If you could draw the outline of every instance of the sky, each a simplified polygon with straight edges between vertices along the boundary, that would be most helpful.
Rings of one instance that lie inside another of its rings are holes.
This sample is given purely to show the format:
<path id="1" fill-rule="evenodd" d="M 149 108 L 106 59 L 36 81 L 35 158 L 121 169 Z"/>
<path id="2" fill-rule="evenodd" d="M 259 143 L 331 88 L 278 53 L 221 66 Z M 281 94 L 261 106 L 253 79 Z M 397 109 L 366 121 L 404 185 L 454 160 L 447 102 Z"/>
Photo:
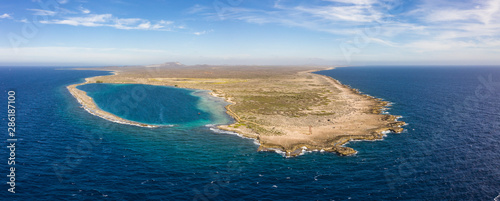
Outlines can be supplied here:
<path id="1" fill-rule="evenodd" d="M 65 66 L 142 65 L 177 61 L 188 65 L 201 64 L 226 65 L 440 65 L 500 65 L 500 0 L 324 0 L 144 0 L 140 1 L 112 0 L 0 0 L 0 65 L 38 66 L 42 65 Z"/>

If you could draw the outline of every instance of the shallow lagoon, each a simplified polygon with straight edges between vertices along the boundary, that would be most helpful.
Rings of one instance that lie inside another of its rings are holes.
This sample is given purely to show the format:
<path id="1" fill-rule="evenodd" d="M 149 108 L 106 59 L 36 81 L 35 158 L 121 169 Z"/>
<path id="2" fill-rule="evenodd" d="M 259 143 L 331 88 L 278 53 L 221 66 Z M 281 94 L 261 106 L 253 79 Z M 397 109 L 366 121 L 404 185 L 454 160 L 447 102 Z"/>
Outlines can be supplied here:
<path id="1" fill-rule="evenodd" d="M 155 125 L 198 126 L 208 124 L 224 124 L 232 122 L 230 117 L 225 114 L 224 106 L 228 104 L 220 98 L 209 96 L 208 91 L 177 88 L 173 87 L 136 84 L 85 84 L 77 87 L 87 92 L 87 95 L 94 99 L 95 103 L 103 110 L 116 115 L 122 118 L 137 122 Z"/>

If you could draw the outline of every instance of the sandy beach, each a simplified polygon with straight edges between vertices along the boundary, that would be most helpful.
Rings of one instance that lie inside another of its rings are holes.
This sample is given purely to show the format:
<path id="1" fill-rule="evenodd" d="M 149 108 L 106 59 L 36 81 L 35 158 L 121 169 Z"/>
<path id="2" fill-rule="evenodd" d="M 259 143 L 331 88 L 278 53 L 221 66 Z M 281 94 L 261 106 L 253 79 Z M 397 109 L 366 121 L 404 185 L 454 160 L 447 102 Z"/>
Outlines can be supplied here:
<path id="1" fill-rule="evenodd" d="M 99 108 L 95 103 L 92 98 L 87 95 L 86 92 L 81 90 L 77 89 L 77 86 L 88 84 L 88 81 L 83 83 L 70 85 L 66 87 L 72 95 L 76 98 L 81 105 L 81 107 L 90 113 L 94 115 L 110 121 L 122 124 L 126 124 L 131 125 L 143 127 L 154 128 L 159 126 L 153 125 L 145 124 L 128 120 L 119 117 L 115 115 L 105 111 Z"/>
<path id="2" fill-rule="evenodd" d="M 227 113 L 237 121 L 232 125 L 218 125 L 219 129 L 236 132 L 245 137 L 257 139 L 260 144 L 259 151 L 272 151 L 283 152 L 285 156 L 297 156 L 307 150 L 334 152 L 343 155 L 352 155 L 357 153 L 354 149 L 344 146 L 348 142 L 354 140 L 381 140 L 388 131 L 398 133 L 403 131 L 404 122 L 397 121 L 397 116 L 390 115 L 381 113 L 388 103 L 373 97 L 363 94 L 329 77 L 312 73 L 315 71 L 328 69 L 317 67 L 255 67 L 184 66 L 164 67 L 160 66 L 154 68 L 134 67 L 123 68 L 113 67 L 100 69 L 103 70 L 120 71 L 119 74 L 89 78 L 82 84 L 99 82 L 108 83 L 130 83 L 172 86 L 187 88 L 209 90 L 213 96 L 224 98 L 230 104 L 226 106 Z M 123 119 L 99 109 L 90 97 L 83 91 L 76 89 L 79 84 L 68 86 L 68 89 L 88 112 L 114 122 L 146 127 L 154 127 L 154 125 L 141 124 Z"/>

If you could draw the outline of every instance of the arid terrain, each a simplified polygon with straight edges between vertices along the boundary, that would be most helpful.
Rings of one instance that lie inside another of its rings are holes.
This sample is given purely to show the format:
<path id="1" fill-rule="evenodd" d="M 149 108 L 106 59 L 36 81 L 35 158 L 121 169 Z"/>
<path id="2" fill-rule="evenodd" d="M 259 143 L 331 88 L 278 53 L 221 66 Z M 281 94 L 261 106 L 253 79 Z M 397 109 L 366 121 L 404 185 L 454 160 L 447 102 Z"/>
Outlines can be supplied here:
<path id="1" fill-rule="evenodd" d="M 341 155 L 351 155 L 357 152 L 351 148 L 342 145 L 352 140 L 371 140 L 382 139 L 385 131 L 401 132 L 404 122 L 397 121 L 397 117 L 381 113 L 382 109 L 387 106 L 387 102 L 360 93 L 356 90 L 352 89 L 329 77 L 311 73 L 315 71 L 328 69 L 324 67 L 292 66 L 187 66 L 176 63 L 167 63 L 153 66 L 113 67 L 99 68 L 99 70 L 115 71 L 114 75 L 87 78 L 86 83 L 131 83 L 173 86 L 177 87 L 210 90 L 212 95 L 220 97 L 231 103 L 226 108 L 228 113 L 237 121 L 230 125 L 220 125 L 219 129 L 233 131 L 258 140 L 260 144 L 259 151 L 283 151 L 288 156 L 297 156 L 304 150 L 313 150 L 335 152 Z M 85 97 L 74 96 L 79 100 Z M 80 101 L 85 107 L 85 101 Z"/>

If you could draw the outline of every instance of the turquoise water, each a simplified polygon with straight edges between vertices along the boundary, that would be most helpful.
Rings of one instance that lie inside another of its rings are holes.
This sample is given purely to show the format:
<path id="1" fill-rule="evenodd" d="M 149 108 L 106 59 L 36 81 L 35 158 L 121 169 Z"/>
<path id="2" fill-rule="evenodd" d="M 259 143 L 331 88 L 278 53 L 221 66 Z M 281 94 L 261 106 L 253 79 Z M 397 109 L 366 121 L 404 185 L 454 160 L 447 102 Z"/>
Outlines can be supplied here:
<path id="1" fill-rule="evenodd" d="M 0 108 L 6 108 L 7 90 L 16 90 L 18 144 L 16 152 L 16 195 L 8 194 L 6 184 L 0 190 L 0 200 L 245 200 L 492 200 L 500 194 L 500 86 L 500 68 L 467 67 L 437 68 L 402 67 L 398 68 L 377 67 L 343 68 L 318 73 L 331 76 L 366 93 L 393 102 L 390 113 L 404 116 L 402 120 L 408 123 L 403 134 L 390 134 L 382 141 L 348 143 L 359 152 L 355 156 L 341 157 L 334 154 L 313 152 L 294 158 L 286 158 L 272 152 L 257 152 L 258 146 L 251 140 L 216 131 L 211 125 L 200 125 L 206 121 L 213 121 L 213 102 L 201 97 L 196 103 L 188 102 L 191 107 L 165 119 L 169 125 L 178 116 L 186 116 L 185 121 L 177 121 L 178 125 L 195 123 L 189 126 L 146 128 L 114 123 L 92 115 L 82 109 L 65 87 L 70 84 L 81 83 L 84 78 L 109 74 L 101 71 L 73 71 L 50 68 L 5 68 L 0 68 Z M 3 147 L 0 153 L 0 174 L 7 174 L 8 149 Z M 0 109 L 0 129 L 6 146 L 6 109 Z M 169 101 L 172 93 L 161 93 L 158 102 Z M 157 108 L 148 106 L 155 118 L 159 120 Z M 192 100 L 188 92 L 183 91 L 177 95 Z M 179 105 L 164 104 L 163 107 L 183 107 L 184 102 Z M 203 118 L 198 119 L 197 111 L 205 111 Z M 0 180 L 6 182 L 8 177 L 2 176 Z"/>
<path id="2" fill-rule="evenodd" d="M 98 107 L 105 111 L 109 112 L 125 119 L 148 124 L 157 125 L 199 126 L 209 124 L 223 124 L 231 122 L 230 118 L 224 114 L 224 106 L 228 104 L 221 99 L 209 96 L 207 91 L 183 89 L 172 87 L 135 84 L 87 84 L 76 87 L 79 89 L 86 91 L 89 96 L 93 98 Z"/>

